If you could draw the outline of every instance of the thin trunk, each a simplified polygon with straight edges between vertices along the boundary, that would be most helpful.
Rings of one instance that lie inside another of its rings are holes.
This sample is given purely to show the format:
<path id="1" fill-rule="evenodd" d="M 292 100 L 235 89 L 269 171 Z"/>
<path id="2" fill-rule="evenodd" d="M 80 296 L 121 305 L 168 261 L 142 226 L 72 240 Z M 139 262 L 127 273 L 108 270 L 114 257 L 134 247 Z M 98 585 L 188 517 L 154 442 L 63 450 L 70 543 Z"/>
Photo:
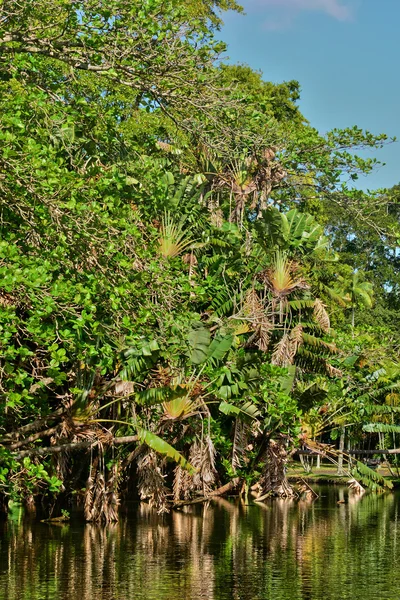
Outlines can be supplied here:
<path id="1" fill-rule="evenodd" d="M 349 456 L 348 460 L 349 464 L 349 471 L 352 467 L 352 458 L 350 452 L 351 446 L 351 442 L 350 435 L 348 432 L 347 443 L 347 451 Z"/>
<path id="2" fill-rule="evenodd" d="M 384 434 L 381 432 L 378 433 L 379 439 L 379 444 L 382 450 L 383 449 L 384 449 L 385 444 L 384 439 Z M 386 454 L 383 454 L 383 458 L 387 465 L 391 476 L 394 477 L 394 474 L 392 470 L 391 466 L 389 462 Z"/>
<path id="3" fill-rule="evenodd" d="M 337 475 L 342 476 L 344 475 L 343 466 L 343 453 L 345 441 L 345 428 L 344 426 L 341 430 L 339 445 L 338 466 Z"/>

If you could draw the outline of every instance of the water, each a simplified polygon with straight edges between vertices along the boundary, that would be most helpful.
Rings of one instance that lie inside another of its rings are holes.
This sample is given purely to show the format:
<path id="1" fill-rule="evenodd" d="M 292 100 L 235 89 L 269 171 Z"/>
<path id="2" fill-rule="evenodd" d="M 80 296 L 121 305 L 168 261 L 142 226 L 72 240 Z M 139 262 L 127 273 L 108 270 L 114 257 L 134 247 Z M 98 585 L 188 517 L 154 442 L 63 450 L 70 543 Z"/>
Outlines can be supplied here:
<path id="1" fill-rule="evenodd" d="M 368 495 L 359 500 L 341 488 L 320 488 L 321 497 L 314 502 L 274 501 L 268 504 L 245 504 L 237 500 L 218 499 L 207 507 L 197 506 L 165 516 L 158 516 L 145 505 L 133 505 L 117 525 L 106 527 L 84 524 L 77 518 L 62 526 L 22 520 L 20 515 L 0 526 L 0 600 L 198 600 L 204 598 L 211 600 L 397 600 L 400 596 L 400 494 Z"/>

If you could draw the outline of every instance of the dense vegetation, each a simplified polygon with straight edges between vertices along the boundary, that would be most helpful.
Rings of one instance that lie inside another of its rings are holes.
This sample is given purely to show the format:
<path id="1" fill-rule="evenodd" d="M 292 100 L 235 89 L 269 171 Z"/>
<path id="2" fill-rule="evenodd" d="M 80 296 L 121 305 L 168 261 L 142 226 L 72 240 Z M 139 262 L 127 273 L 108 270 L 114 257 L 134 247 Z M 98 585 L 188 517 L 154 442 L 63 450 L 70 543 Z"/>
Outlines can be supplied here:
<path id="1" fill-rule="evenodd" d="M 248 67 L 223 64 L 224 45 L 216 39 L 220 9 L 237 8 L 233 2 L 154 0 L 23 0 L 3 3 L 0 9 L 0 202 L 1 218 L 0 265 L 0 492 L 4 508 L 9 498 L 21 498 L 32 508 L 38 500 L 67 507 L 72 497 L 83 498 L 87 520 L 115 520 L 120 497 L 135 490 L 159 510 L 220 488 L 241 490 L 257 483 L 259 493 L 291 494 L 283 470 L 288 452 L 300 446 L 321 450 L 336 461 L 335 439 L 352 446 L 397 447 L 400 375 L 397 320 L 400 298 L 398 267 L 398 189 L 365 193 L 354 188 L 354 180 L 370 172 L 377 162 L 356 152 L 382 146 L 388 138 L 352 128 L 320 134 L 304 119 L 297 105 L 300 92 L 298 82 L 270 83 Z M 356 481 L 378 487 L 386 482 L 359 461 L 347 467 Z"/>

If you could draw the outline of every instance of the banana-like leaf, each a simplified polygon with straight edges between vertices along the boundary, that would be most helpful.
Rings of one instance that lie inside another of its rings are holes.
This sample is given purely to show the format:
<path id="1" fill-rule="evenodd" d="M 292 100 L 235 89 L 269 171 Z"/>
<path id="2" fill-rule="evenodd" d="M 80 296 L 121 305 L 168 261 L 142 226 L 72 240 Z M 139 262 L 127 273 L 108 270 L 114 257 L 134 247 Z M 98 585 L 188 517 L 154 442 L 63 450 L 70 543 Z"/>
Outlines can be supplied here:
<path id="1" fill-rule="evenodd" d="M 215 338 L 211 343 L 208 349 L 207 354 L 207 358 L 212 364 L 216 363 L 224 357 L 231 347 L 234 339 L 234 335 L 228 335 L 220 339 Z"/>
<path id="2" fill-rule="evenodd" d="M 156 452 L 174 461 L 189 472 L 192 475 L 196 473 L 196 469 L 172 446 L 160 437 L 157 435 L 141 427 L 137 426 L 137 430 L 140 441 L 144 443 Z"/>
<path id="3" fill-rule="evenodd" d="M 241 419 L 246 420 L 253 420 L 257 419 L 260 413 L 257 407 L 251 401 L 245 402 L 241 407 L 222 401 L 219 406 L 219 410 L 224 414 L 228 416 L 234 416 Z"/>
<path id="4" fill-rule="evenodd" d="M 163 387 L 150 388 L 137 393 L 135 397 L 138 404 L 143 405 L 149 405 L 160 404 L 165 402 L 169 402 L 187 395 L 187 388 L 183 386 L 177 386 L 176 388 L 172 388 L 168 386 L 161 386 Z"/>
<path id="5" fill-rule="evenodd" d="M 287 374 L 284 376 L 280 377 L 280 387 L 281 391 L 282 391 L 289 395 L 291 392 L 293 388 L 294 383 L 296 374 L 296 366 L 294 365 L 290 365 L 287 369 Z"/>
<path id="6" fill-rule="evenodd" d="M 227 335 L 221 338 L 217 337 L 210 342 L 211 338 L 209 329 L 204 326 L 201 322 L 193 323 L 192 329 L 189 334 L 189 343 L 192 349 L 191 356 L 191 362 L 196 365 L 202 364 L 208 361 L 212 364 L 215 364 L 222 359 L 231 347 L 234 339 L 234 335 Z"/>
<path id="7" fill-rule="evenodd" d="M 190 345 L 192 349 L 190 358 L 192 363 L 196 365 L 199 365 L 203 363 L 207 360 L 210 343 L 210 333 L 209 329 L 204 326 L 202 322 L 197 322 L 193 324 L 192 329 L 189 334 L 188 339 Z"/>
<path id="8" fill-rule="evenodd" d="M 290 227 L 286 217 L 279 210 L 274 207 L 270 207 L 262 212 L 262 218 L 256 221 L 255 226 L 258 236 L 259 241 L 262 247 L 270 251 L 272 247 L 277 246 L 280 248 L 284 248 L 288 238 Z"/>

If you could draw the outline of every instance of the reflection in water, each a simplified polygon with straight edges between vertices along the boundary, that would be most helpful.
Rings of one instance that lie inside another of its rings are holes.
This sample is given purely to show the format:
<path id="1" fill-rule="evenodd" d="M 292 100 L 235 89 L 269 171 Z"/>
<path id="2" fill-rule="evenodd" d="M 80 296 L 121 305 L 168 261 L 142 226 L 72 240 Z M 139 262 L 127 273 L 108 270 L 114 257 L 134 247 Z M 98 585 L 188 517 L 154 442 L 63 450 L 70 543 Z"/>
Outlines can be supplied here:
<path id="1" fill-rule="evenodd" d="M 399 496 L 345 495 L 345 503 L 338 503 L 340 490 L 330 488 L 321 492 L 321 497 L 314 502 L 277 500 L 268 504 L 246 503 L 239 500 L 217 499 L 209 505 L 192 507 L 160 517 L 145 504 L 135 505 L 120 523 L 106 527 L 74 521 L 62 526 L 33 522 L 10 521 L 0 525 L 0 600 L 152 600 L 166 599 L 197 600 L 203 598 L 219 600 L 259 600 L 264 599 L 283 600 L 394 599 L 400 595 L 400 549 L 397 544 Z"/>

